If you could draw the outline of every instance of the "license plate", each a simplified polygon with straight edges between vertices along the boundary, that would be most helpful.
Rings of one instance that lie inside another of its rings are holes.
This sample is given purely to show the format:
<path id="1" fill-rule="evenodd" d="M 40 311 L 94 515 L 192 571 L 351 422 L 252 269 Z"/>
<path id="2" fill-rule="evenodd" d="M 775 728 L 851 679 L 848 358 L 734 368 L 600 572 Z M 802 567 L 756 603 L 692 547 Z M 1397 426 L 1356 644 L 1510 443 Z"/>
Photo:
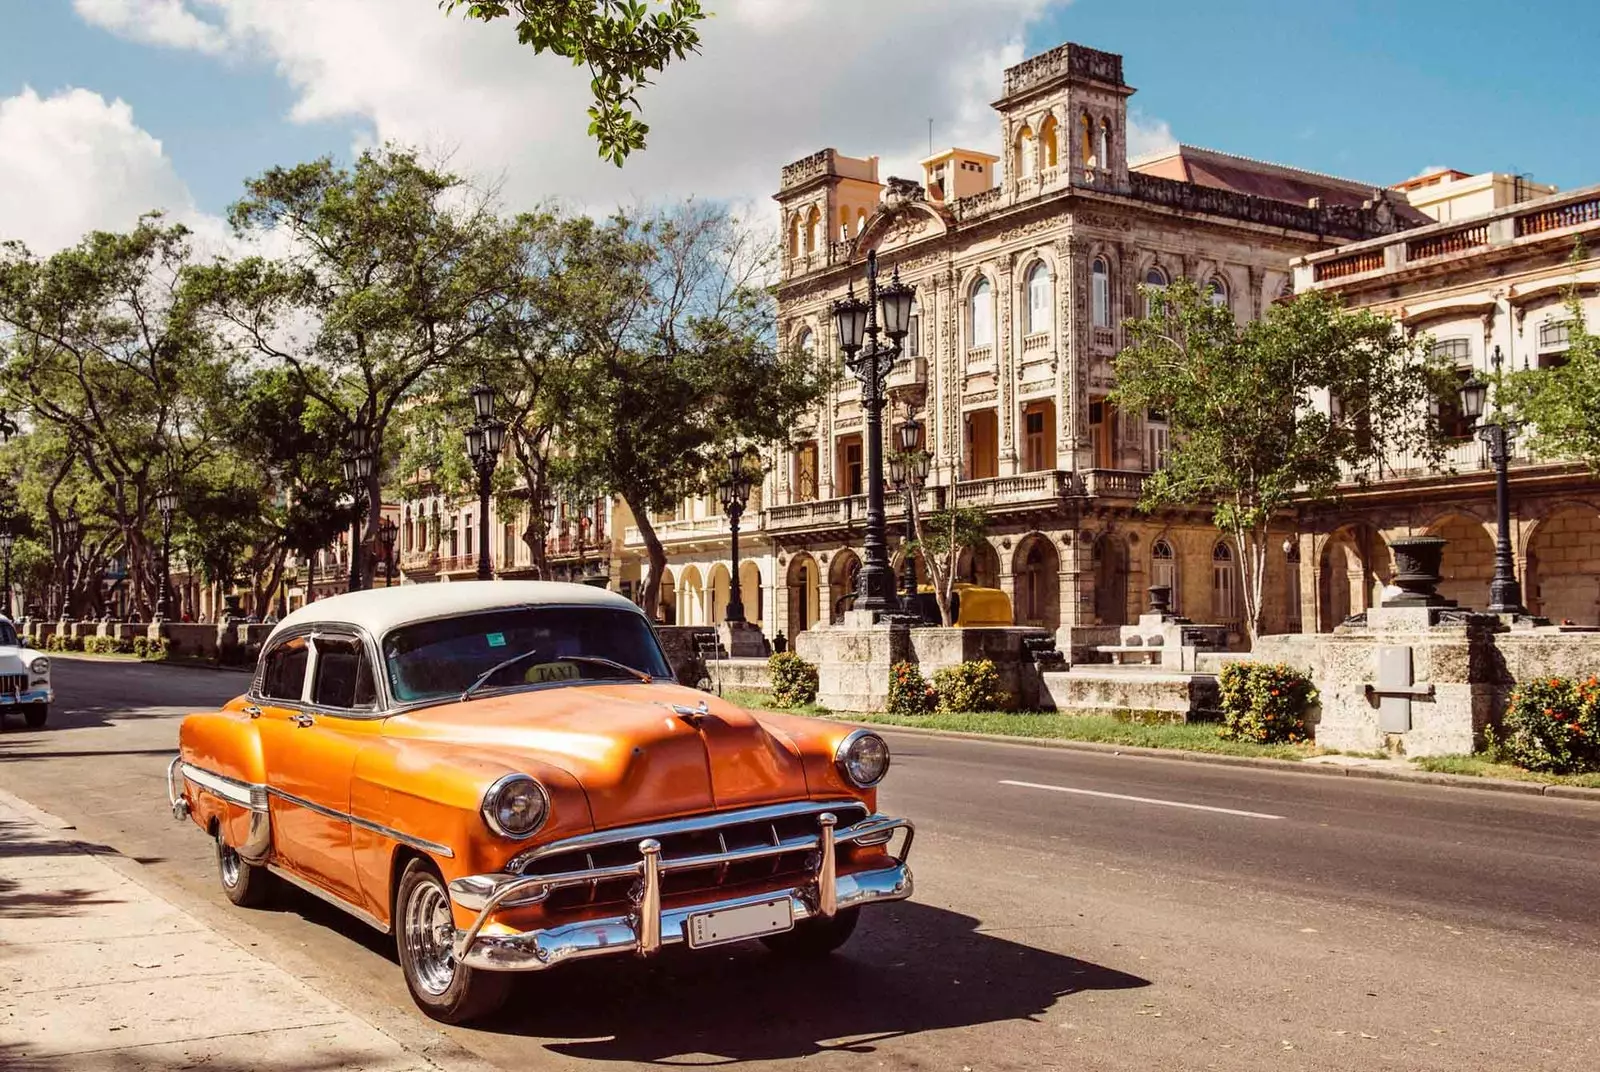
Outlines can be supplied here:
<path id="1" fill-rule="evenodd" d="M 702 948 L 787 931 L 793 928 L 791 900 L 786 896 L 774 900 L 727 909 L 691 914 L 688 920 L 688 944 L 693 948 Z"/>

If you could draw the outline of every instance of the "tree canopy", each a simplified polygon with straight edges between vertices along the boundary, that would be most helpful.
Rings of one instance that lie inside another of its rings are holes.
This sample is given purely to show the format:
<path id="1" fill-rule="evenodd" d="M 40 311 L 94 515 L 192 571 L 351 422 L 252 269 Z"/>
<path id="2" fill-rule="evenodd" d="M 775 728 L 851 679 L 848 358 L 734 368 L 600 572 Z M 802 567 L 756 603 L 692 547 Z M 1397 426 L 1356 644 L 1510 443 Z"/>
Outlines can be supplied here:
<path id="1" fill-rule="evenodd" d="M 514 17 L 517 40 L 538 54 L 547 52 L 570 59 L 574 66 L 586 66 L 590 72 L 593 103 L 588 110 L 590 121 L 588 132 L 597 142 L 600 156 L 620 167 L 632 151 L 644 148 L 649 127 L 638 118 L 638 92 L 670 64 L 700 50 L 698 23 L 709 16 L 697 0 L 667 0 L 665 9 L 651 13 L 643 0 L 439 0 L 447 14 L 465 7 L 466 17 L 487 22 Z"/>
<path id="2" fill-rule="evenodd" d="M 1126 413 L 1160 412 L 1168 422 L 1174 440 L 1167 467 L 1145 480 L 1143 506 L 1202 504 L 1212 508 L 1216 526 L 1232 538 L 1241 556 L 1245 624 L 1253 640 L 1259 631 L 1270 525 L 1297 504 L 1331 499 L 1342 484 L 1370 479 L 1385 458 L 1404 451 L 1441 463 L 1444 449 L 1432 408 L 1454 388 L 1450 372 L 1429 356 L 1425 339 L 1409 337 L 1389 319 L 1369 311 L 1347 311 L 1336 296 L 1314 292 L 1271 306 L 1262 318 L 1242 325 L 1193 281 L 1180 280 L 1167 288 L 1146 288 L 1149 315 L 1127 322 L 1130 345 L 1116 358 L 1114 400 Z"/>

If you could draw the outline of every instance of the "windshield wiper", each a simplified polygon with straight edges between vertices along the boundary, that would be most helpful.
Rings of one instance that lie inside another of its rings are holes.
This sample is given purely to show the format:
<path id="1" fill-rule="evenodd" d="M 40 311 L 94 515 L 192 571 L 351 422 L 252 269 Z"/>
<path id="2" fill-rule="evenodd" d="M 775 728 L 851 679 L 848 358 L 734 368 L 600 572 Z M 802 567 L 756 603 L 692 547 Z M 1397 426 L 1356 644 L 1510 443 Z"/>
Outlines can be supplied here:
<path id="1" fill-rule="evenodd" d="M 459 702 L 464 702 L 491 678 L 499 672 L 540 653 L 541 649 L 534 649 L 501 661 L 483 673 L 460 694 Z M 653 679 L 651 675 L 608 658 L 584 655 L 569 655 L 560 657 L 557 661 L 593 663 L 622 671 L 646 684 L 652 683 Z"/>

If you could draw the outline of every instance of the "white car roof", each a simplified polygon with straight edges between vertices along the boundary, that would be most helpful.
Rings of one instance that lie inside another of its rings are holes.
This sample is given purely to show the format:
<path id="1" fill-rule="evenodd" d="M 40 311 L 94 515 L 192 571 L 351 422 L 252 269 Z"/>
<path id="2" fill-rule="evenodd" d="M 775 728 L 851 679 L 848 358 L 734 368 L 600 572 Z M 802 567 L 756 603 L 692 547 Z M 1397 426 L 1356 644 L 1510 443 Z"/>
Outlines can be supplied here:
<path id="1" fill-rule="evenodd" d="M 520 606 L 557 605 L 601 606 L 642 613 L 637 605 L 621 595 L 587 585 L 554 582 L 492 580 L 417 584 L 347 593 L 315 601 L 289 614 L 277 624 L 268 640 L 290 630 L 317 623 L 345 624 L 363 628 L 376 638 L 394 628 L 415 622 Z"/>

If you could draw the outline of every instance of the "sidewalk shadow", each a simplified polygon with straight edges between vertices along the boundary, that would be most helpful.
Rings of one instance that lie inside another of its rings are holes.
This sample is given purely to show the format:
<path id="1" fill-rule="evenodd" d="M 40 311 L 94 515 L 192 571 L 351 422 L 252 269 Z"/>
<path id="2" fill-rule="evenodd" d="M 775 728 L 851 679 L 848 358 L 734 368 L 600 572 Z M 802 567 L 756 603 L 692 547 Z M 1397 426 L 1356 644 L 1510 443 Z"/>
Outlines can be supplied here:
<path id="1" fill-rule="evenodd" d="M 140 1046 L 61 1055 L 41 1053 L 30 1043 L 0 1043 L 0 1068 L 8 1072 L 145 1072 L 154 1067 L 150 1046 Z M 303 1055 L 283 1060 L 271 1060 L 255 1055 L 219 1056 L 208 1053 L 202 1061 L 190 1063 L 186 1053 L 182 1063 L 165 1066 L 172 1068 L 202 1068 L 209 1072 L 332 1072 L 371 1067 L 374 1054 L 335 1050 L 321 1053 L 310 1059 Z M 168 1046 L 169 1050 L 186 1049 L 194 1044 L 173 1043 Z"/>
<path id="2" fill-rule="evenodd" d="M 808 963 L 779 960 L 755 945 L 699 954 L 673 949 L 646 967 L 620 957 L 574 965 L 555 975 L 518 980 L 522 991 L 494 1021 L 479 1025 L 493 1031 L 573 1040 L 545 1043 L 553 1053 L 592 1060 L 666 1063 L 683 1054 L 713 1054 L 723 1063 L 788 1060 L 832 1052 L 873 1054 L 883 1042 L 908 1035 L 1041 1016 L 1063 998 L 1087 991 L 1132 989 L 1151 985 L 1145 978 L 983 933 L 977 919 L 928 905 L 906 902 L 867 913 L 855 939 L 833 958 Z"/>

